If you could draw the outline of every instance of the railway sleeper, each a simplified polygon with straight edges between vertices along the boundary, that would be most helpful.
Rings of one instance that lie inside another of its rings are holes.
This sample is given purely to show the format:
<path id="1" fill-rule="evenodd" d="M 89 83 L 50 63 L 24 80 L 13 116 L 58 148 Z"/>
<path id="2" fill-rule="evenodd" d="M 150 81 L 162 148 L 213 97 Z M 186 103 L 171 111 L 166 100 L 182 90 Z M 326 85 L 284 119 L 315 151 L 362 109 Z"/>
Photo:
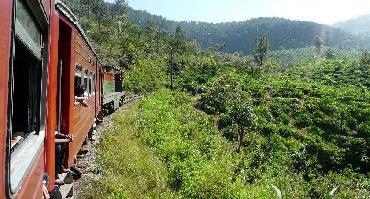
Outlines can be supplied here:
<path id="1" fill-rule="evenodd" d="M 52 199 L 73 199 L 74 197 L 74 181 L 73 177 L 71 173 L 61 173 L 63 174 L 58 174 L 59 179 L 64 182 L 64 184 L 56 186 L 54 190 L 50 195 Z"/>

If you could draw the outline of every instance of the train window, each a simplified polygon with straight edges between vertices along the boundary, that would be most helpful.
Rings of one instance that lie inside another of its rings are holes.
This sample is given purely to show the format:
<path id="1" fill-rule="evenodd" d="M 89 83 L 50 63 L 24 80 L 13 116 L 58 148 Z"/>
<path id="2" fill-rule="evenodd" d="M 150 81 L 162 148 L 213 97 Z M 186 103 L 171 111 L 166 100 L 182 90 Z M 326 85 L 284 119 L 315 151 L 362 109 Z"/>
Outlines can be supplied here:
<path id="1" fill-rule="evenodd" d="M 92 84 L 92 73 L 90 73 L 89 76 L 89 94 L 91 97 L 92 93 L 92 87 L 93 89 Z"/>
<path id="2" fill-rule="evenodd" d="M 92 89 L 93 87 L 93 93 L 95 96 L 96 82 L 96 78 L 95 74 L 93 74 L 92 82 L 94 83 L 92 83 L 93 85 Z"/>
<path id="3" fill-rule="evenodd" d="M 74 88 L 76 88 L 80 86 L 81 86 L 81 82 L 82 68 L 78 65 L 76 65 L 75 74 L 74 84 Z"/>
<path id="4" fill-rule="evenodd" d="M 77 98 L 75 97 L 82 97 L 83 93 L 81 93 L 82 84 L 81 80 L 82 82 L 82 68 L 81 66 L 77 64 L 75 70 L 74 87 L 74 91 L 75 99 Z M 80 103 L 76 101 L 78 100 L 75 100 L 75 105 L 76 106 L 80 104 Z"/>
<path id="5" fill-rule="evenodd" d="M 38 101 L 40 89 L 40 81 L 38 81 L 40 78 L 40 61 L 36 59 L 25 49 L 16 44 L 16 57 L 14 61 L 13 76 L 14 80 L 13 97 L 13 115 L 12 120 L 13 132 L 18 132 L 18 134 L 22 134 L 23 137 L 32 132 L 37 131 L 38 127 L 38 121 L 39 119 L 37 110 L 39 106 Z"/>
<path id="6" fill-rule="evenodd" d="M 23 43 L 27 46 L 36 57 L 41 58 L 41 47 L 42 35 L 40 30 L 30 11 L 30 10 L 25 2 L 20 0 L 16 0 L 16 12 L 15 31 L 18 38 Z"/>
<path id="7" fill-rule="evenodd" d="M 30 167 L 42 148 L 45 134 L 45 123 L 44 119 L 45 115 L 45 97 L 46 93 L 44 88 L 46 80 L 43 74 L 42 49 L 42 34 L 38 25 L 27 3 L 21 0 L 17 0 L 15 8 L 16 9 L 15 30 L 16 35 L 14 43 L 13 60 L 9 76 L 10 82 L 9 91 L 11 95 L 9 102 L 9 112 L 10 118 L 9 133 L 8 137 L 11 143 L 9 148 L 10 158 L 10 189 L 13 194 L 19 189 L 21 183 Z"/>
<path id="8" fill-rule="evenodd" d="M 86 70 L 84 74 L 84 86 L 86 90 L 85 91 L 84 96 L 86 97 L 88 96 L 86 96 L 89 92 L 88 88 L 89 90 L 88 85 L 88 71 Z"/>

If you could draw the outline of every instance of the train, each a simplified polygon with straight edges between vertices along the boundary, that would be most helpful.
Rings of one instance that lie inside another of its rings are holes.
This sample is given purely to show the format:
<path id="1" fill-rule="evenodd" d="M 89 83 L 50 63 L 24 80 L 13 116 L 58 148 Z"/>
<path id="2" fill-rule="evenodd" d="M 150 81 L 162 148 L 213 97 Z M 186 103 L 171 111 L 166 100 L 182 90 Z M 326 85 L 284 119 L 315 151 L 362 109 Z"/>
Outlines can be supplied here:
<path id="1" fill-rule="evenodd" d="M 123 103 L 125 96 L 122 85 L 125 72 L 114 66 L 103 66 L 77 19 L 68 7 L 59 0 L 1 0 L 0 25 L 1 29 L 0 46 L 0 97 L 0 132 L 0 198 L 73 198 L 73 182 L 81 174 L 75 166 L 77 156 L 83 145 L 93 132 L 97 122 L 106 114 L 113 112 Z M 70 182 L 66 183 L 65 178 L 72 176 Z M 66 189 L 66 196 L 61 193 L 62 189 Z"/>

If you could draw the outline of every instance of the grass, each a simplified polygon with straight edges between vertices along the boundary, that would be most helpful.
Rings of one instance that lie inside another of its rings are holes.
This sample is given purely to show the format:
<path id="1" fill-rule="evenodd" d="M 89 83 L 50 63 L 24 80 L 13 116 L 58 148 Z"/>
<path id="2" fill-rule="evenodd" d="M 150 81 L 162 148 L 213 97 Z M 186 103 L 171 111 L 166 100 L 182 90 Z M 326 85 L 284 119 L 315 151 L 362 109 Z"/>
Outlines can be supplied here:
<path id="1" fill-rule="evenodd" d="M 137 103 L 134 103 L 113 117 L 114 124 L 112 128 L 105 130 L 97 154 L 98 171 L 100 171 L 101 176 L 96 179 L 88 179 L 86 183 L 86 187 L 82 194 L 82 198 L 159 198 L 178 198 L 175 194 L 168 189 L 168 179 L 167 181 L 168 172 L 164 163 L 158 158 L 153 149 L 148 146 L 145 142 L 138 137 L 139 132 L 134 120 L 135 114 L 137 110 Z"/>

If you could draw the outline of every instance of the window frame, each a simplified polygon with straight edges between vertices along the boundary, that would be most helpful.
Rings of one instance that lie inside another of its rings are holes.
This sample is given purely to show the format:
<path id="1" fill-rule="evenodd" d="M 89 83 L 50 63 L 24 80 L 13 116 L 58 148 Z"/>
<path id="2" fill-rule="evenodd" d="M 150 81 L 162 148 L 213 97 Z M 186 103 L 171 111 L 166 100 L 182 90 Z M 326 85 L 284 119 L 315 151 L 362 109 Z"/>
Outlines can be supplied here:
<path id="1" fill-rule="evenodd" d="M 74 83 L 74 88 L 76 84 L 76 77 L 80 77 L 80 86 L 82 83 L 82 67 L 80 65 L 76 64 L 75 68 Z"/>
<path id="2" fill-rule="evenodd" d="M 93 80 L 92 78 L 93 86 L 93 95 L 96 95 L 96 75 L 97 74 L 93 73 L 93 78 L 92 76 Z"/>
<path id="3" fill-rule="evenodd" d="M 84 95 L 86 98 L 85 94 L 86 92 L 88 96 L 89 92 L 88 87 L 88 70 L 86 70 L 88 69 L 84 70 L 83 75 L 84 73 L 83 82 L 84 87 L 85 85 L 85 90 Z"/>
<path id="4" fill-rule="evenodd" d="M 15 23 L 15 33 L 16 37 L 22 41 L 24 45 L 28 47 L 28 48 L 33 54 L 36 58 L 41 59 L 42 52 L 43 51 L 38 49 L 42 49 L 42 41 L 43 41 L 41 28 L 38 27 L 40 26 L 38 23 L 30 8 L 27 4 L 26 2 L 22 2 L 21 0 L 15 0 L 16 7 L 15 9 L 22 7 L 23 11 L 28 12 L 29 16 L 28 15 L 28 20 L 33 20 L 31 21 L 35 23 L 31 23 L 38 32 L 39 36 L 39 38 L 38 38 L 40 42 L 41 43 L 37 44 L 27 30 L 22 24 L 22 19 L 18 18 L 17 12 L 16 10 Z M 19 3 L 22 6 L 18 6 Z"/>
<path id="5" fill-rule="evenodd" d="M 80 83 L 79 81 L 79 85 L 82 85 L 83 81 L 82 82 L 83 78 L 83 67 L 81 65 L 77 64 L 75 66 L 74 84 L 73 86 L 74 86 L 73 92 L 74 90 L 74 97 L 76 97 L 75 89 L 76 87 L 76 77 L 79 77 Z M 77 107 L 80 103 L 75 100 L 74 101 L 74 106 Z"/>
<path id="6" fill-rule="evenodd" d="M 89 73 L 89 78 L 88 82 L 89 86 L 89 96 L 93 96 L 93 91 L 92 93 L 93 88 L 92 90 L 93 86 L 92 77 L 92 72 Z"/>

